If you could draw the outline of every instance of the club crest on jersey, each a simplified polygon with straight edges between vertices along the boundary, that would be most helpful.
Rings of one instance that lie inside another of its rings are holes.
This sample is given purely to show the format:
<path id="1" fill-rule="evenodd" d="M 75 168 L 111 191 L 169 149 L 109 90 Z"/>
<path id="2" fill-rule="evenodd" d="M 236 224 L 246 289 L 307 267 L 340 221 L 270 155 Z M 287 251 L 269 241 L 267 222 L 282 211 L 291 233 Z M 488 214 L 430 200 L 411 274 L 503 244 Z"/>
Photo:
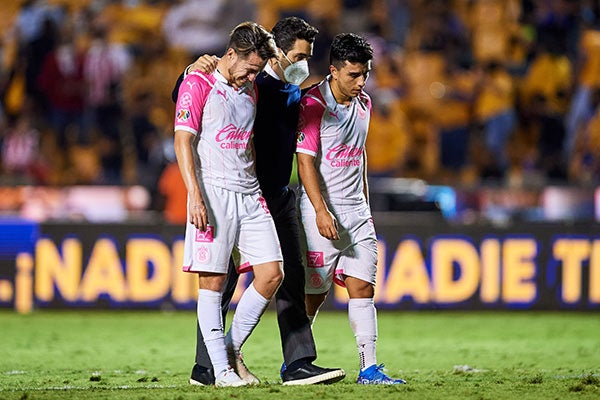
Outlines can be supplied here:
<path id="1" fill-rule="evenodd" d="M 306 254 L 307 256 L 307 266 L 310 268 L 320 268 L 324 266 L 324 256 L 323 252 L 309 251 L 308 250 Z"/>
<path id="2" fill-rule="evenodd" d="M 302 132 L 298 132 L 297 135 L 297 143 L 301 144 L 301 142 L 302 144 L 305 138 L 305 134 Z"/>
<path id="3" fill-rule="evenodd" d="M 190 115 L 190 111 L 186 109 L 179 109 L 177 112 L 177 121 L 180 122 L 185 122 L 189 119 Z"/>

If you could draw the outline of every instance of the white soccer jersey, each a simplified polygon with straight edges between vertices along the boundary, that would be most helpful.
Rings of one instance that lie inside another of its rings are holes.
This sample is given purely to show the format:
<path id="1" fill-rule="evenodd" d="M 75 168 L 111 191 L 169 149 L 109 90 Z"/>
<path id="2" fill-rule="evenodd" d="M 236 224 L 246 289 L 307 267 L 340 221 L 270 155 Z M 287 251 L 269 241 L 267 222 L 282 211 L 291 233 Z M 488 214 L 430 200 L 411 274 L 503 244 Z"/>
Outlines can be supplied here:
<path id="1" fill-rule="evenodd" d="M 196 138 L 199 161 L 197 165 L 200 182 L 242 193 L 254 193 L 260 190 L 254 167 L 254 160 L 252 148 L 252 138 L 257 96 L 255 85 L 249 85 L 237 90 L 228 84 L 225 78 L 216 70 L 212 75 L 195 71 L 188 74 L 181 84 L 176 107 L 175 130 L 184 130 L 200 137 Z"/>
<path id="2" fill-rule="evenodd" d="M 320 177 L 321 192 L 330 209 L 338 214 L 364 207 L 366 203 L 363 178 L 365 145 L 370 118 L 371 106 L 370 97 L 364 92 L 354 98 L 348 106 L 337 103 L 331 91 L 329 81 L 329 77 L 308 91 L 301 101 L 297 143 L 297 152 L 315 156 L 315 164 Z M 302 213 L 315 213 L 302 184 L 300 185 L 300 205 Z"/>

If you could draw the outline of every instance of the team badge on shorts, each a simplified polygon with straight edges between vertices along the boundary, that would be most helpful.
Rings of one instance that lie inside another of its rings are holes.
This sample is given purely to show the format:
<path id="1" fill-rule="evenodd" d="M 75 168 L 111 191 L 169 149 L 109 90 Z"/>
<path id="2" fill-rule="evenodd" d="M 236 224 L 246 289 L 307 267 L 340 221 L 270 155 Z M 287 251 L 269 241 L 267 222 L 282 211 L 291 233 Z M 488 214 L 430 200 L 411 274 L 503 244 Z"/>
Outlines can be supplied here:
<path id="1" fill-rule="evenodd" d="M 320 274 L 315 272 L 310 275 L 309 280 L 310 285 L 314 288 L 318 288 L 322 286 L 323 284 L 323 279 Z"/>
<path id="2" fill-rule="evenodd" d="M 324 256 L 323 252 L 307 251 L 306 256 L 307 254 L 307 266 L 310 268 L 320 268 L 324 266 Z"/>
<path id="3" fill-rule="evenodd" d="M 210 259 L 210 252 L 208 248 L 203 246 L 197 248 L 195 256 L 196 262 L 200 263 L 201 264 L 207 263 Z"/>

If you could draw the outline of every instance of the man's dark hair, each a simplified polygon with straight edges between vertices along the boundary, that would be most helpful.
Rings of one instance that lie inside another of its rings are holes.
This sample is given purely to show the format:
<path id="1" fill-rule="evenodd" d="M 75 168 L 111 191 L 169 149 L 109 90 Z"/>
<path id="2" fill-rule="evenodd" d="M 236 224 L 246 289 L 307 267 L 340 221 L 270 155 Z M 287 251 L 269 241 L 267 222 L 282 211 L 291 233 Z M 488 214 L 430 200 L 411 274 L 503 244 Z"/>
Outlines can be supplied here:
<path id="1" fill-rule="evenodd" d="M 230 34 L 228 48 L 233 48 L 240 57 L 246 59 L 251 53 L 256 52 L 261 59 L 267 60 L 276 56 L 277 52 L 276 45 L 272 35 L 264 28 L 260 25 L 254 22 L 243 22 L 235 27 Z"/>
<path id="2" fill-rule="evenodd" d="M 353 33 L 342 33 L 335 36 L 331 45 L 330 54 L 330 64 L 340 69 L 344 66 L 345 62 L 366 64 L 369 61 L 373 59 L 373 47 L 362 37 Z"/>
<path id="3" fill-rule="evenodd" d="M 271 31 L 275 39 L 276 45 L 286 53 L 292 49 L 297 39 L 305 40 L 310 43 L 314 43 L 316 35 L 318 34 L 318 30 L 299 17 L 288 17 L 278 21 Z"/>

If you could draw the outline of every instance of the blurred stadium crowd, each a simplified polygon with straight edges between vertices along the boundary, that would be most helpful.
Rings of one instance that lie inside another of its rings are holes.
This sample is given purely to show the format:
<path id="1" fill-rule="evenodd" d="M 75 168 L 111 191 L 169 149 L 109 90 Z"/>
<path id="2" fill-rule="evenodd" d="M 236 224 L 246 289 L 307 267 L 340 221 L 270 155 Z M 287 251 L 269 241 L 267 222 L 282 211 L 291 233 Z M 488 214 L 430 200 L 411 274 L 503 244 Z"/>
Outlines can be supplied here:
<path id="1" fill-rule="evenodd" d="M 170 92 L 180 71 L 201 53 L 222 54 L 230 28 L 243 20 L 255 20 L 270 29 L 281 16 L 300 15 L 319 29 L 308 85 L 319 81 L 328 71 L 328 47 L 334 35 L 345 30 L 364 34 L 376 48 L 375 65 L 367 87 L 375 103 L 368 145 L 369 173 L 374 177 L 413 177 L 437 184 L 471 187 L 485 184 L 514 187 L 560 184 L 595 186 L 600 179 L 600 9 L 599 0 L 122 0 L 13 0 L 0 2 L 0 146 L 1 150 L 0 185 L 36 184 L 55 185 L 108 184 L 146 186 L 159 208 L 160 176 L 173 173 L 172 124 L 174 108 Z"/>

